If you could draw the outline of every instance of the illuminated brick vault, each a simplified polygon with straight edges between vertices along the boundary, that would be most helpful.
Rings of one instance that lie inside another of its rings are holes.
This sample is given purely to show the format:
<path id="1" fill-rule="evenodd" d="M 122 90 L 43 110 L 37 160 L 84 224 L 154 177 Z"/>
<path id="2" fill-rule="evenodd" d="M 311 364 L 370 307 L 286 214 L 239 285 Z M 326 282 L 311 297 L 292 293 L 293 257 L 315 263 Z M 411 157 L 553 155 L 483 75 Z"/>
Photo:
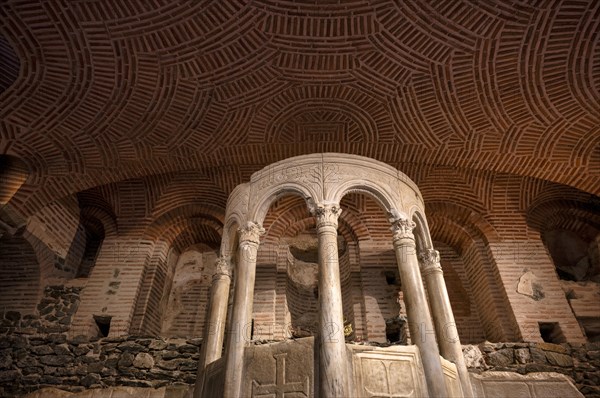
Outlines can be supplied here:
<path id="1" fill-rule="evenodd" d="M 328 396 L 586 396 L 600 396 L 600 1 L 283 1 L 7 0 L 0 2 L 0 396 L 73 397 Z"/>

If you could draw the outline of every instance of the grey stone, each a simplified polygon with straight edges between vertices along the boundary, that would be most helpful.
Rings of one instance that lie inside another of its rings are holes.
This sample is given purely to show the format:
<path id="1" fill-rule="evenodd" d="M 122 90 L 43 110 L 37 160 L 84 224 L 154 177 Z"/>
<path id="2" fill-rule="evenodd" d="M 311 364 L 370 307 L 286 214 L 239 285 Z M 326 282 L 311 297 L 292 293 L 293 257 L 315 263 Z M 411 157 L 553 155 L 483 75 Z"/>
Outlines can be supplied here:
<path id="1" fill-rule="evenodd" d="M 174 372 L 169 371 L 161 369 L 154 367 L 156 368 L 152 368 L 148 373 L 148 376 L 152 378 L 159 379 L 169 380 L 173 380 L 175 379 L 174 374 Z"/>
<path id="2" fill-rule="evenodd" d="M 197 346 L 189 344 L 185 344 L 179 347 L 178 347 L 177 351 L 181 353 L 196 353 L 200 350 L 199 349 Z"/>
<path id="3" fill-rule="evenodd" d="M 7 311 L 5 314 L 5 319 L 9 320 L 13 322 L 17 321 L 21 319 L 21 313 L 17 311 Z"/>
<path id="4" fill-rule="evenodd" d="M 100 373 L 104 368 L 104 364 L 100 362 L 92 362 L 94 363 L 89 363 L 87 366 L 87 371 L 91 373 Z"/>
<path id="5" fill-rule="evenodd" d="M 0 382 L 14 381 L 20 377 L 20 372 L 17 370 L 3 370 L 5 371 L 0 371 Z"/>
<path id="6" fill-rule="evenodd" d="M 0 354 L 0 369 L 9 369 L 12 365 L 13 361 L 11 356 L 7 353 L 4 353 Z"/>
<path id="7" fill-rule="evenodd" d="M 179 369 L 182 371 L 194 371 L 198 369 L 198 361 L 192 360 L 183 360 L 180 364 L 180 365 Z"/>
<path id="8" fill-rule="evenodd" d="M 550 351 L 545 352 L 547 360 L 550 364 L 563 367 L 569 367 L 573 366 L 573 360 L 570 356 Z"/>
<path id="9" fill-rule="evenodd" d="M 135 342 L 131 341 L 127 341 L 122 343 L 117 346 L 118 349 L 124 352 L 131 352 L 136 353 L 144 350 L 146 348 L 145 347 Z"/>
<path id="10" fill-rule="evenodd" d="M 133 366 L 137 368 L 146 369 L 151 369 L 154 365 L 154 360 L 152 356 L 147 353 L 141 353 L 137 354 L 133 362 Z"/>
<path id="11" fill-rule="evenodd" d="M 175 360 L 164 361 L 166 360 L 161 360 L 156 363 L 156 366 L 160 368 L 170 370 L 174 370 L 178 367 L 182 360 L 180 359 L 173 359 Z"/>
<path id="12" fill-rule="evenodd" d="M 593 360 L 600 360 L 600 351 L 588 351 L 587 353 L 587 357 Z"/>
<path id="13" fill-rule="evenodd" d="M 21 370 L 22 374 L 26 375 L 31 374 L 41 374 L 43 373 L 43 369 L 39 367 L 23 367 L 25 368 L 21 368 Z"/>
<path id="14" fill-rule="evenodd" d="M 90 388 L 92 385 L 99 384 L 101 380 L 101 376 L 99 374 L 93 373 L 89 373 L 89 374 L 82 378 L 80 382 L 83 386 Z"/>
<path id="15" fill-rule="evenodd" d="M 463 347 L 463 355 L 465 359 L 465 363 L 468 368 L 487 368 L 482 354 L 480 350 L 477 346 L 472 345 L 468 345 Z"/>
<path id="16" fill-rule="evenodd" d="M 531 359 L 531 355 L 529 351 L 529 348 L 519 348 L 514 351 L 515 358 L 517 362 L 518 363 L 523 364 L 528 363 Z"/>
<path id="17" fill-rule="evenodd" d="M 22 377 L 19 379 L 25 384 L 39 384 L 39 383 L 41 379 L 41 375 L 39 374 L 31 373 L 33 374 L 29 374 Z"/>
<path id="18" fill-rule="evenodd" d="M 492 352 L 487 354 L 487 361 L 489 365 L 494 366 L 506 367 L 514 362 L 514 354 L 512 349 L 507 348 Z"/>
<path id="19" fill-rule="evenodd" d="M 22 359 L 21 359 L 16 362 L 17 366 L 21 368 L 26 367 L 34 367 L 39 366 L 39 363 L 36 357 L 28 356 Z"/>
<path id="20" fill-rule="evenodd" d="M 86 355 L 91 349 L 89 346 L 85 345 L 80 345 L 78 346 L 73 348 L 73 354 L 77 356 L 79 356 Z"/>
<path id="21" fill-rule="evenodd" d="M 50 334 L 49 336 L 48 334 L 47 340 L 50 342 L 60 344 L 65 343 L 67 340 L 66 335 L 62 334 Z"/>
<path id="22" fill-rule="evenodd" d="M 148 348 L 155 350 L 163 350 L 167 347 L 167 343 L 165 341 L 159 340 L 153 340 L 148 346 Z"/>
<path id="23" fill-rule="evenodd" d="M 538 348 L 534 347 L 530 347 L 530 352 L 532 361 L 536 363 L 547 363 L 546 356 L 544 352 L 544 351 Z"/>
<path id="24" fill-rule="evenodd" d="M 134 356 L 133 354 L 129 352 L 125 352 L 120 358 L 117 365 L 119 369 L 122 368 L 131 367 L 133 364 Z"/>
<path id="25" fill-rule="evenodd" d="M 161 354 L 161 358 L 165 360 L 169 360 L 181 357 L 181 355 L 179 352 L 175 351 L 166 351 Z"/>
<path id="26" fill-rule="evenodd" d="M 75 344 L 89 343 L 89 337 L 85 335 L 76 335 L 71 341 L 70 339 L 70 343 Z"/>
<path id="27" fill-rule="evenodd" d="M 203 338 L 194 338 L 186 341 L 189 344 L 197 346 L 200 347 L 203 341 Z"/>
<path id="28" fill-rule="evenodd" d="M 73 359 L 71 356 L 67 355 L 45 355 L 40 357 L 40 362 L 44 364 L 44 365 L 55 366 L 63 366 L 72 363 Z"/>
<path id="29" fill-rule="evenodd" d="M 72 354 L 70 349 L 68 345 L 66 344 L 58 344 L 60 345 L 55 345 L 53 348 L 54 353 L 58 355 L 70 355 Z"/>

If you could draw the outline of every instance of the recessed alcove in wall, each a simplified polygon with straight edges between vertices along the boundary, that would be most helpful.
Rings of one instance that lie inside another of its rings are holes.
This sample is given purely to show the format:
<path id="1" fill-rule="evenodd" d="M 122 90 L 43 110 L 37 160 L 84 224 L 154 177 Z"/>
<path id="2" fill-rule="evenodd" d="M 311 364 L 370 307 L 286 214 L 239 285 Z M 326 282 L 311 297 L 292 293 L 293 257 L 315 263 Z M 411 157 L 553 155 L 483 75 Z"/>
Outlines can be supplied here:
<path id="1" fill-rule="evenodd" d="M 543 195 L 527 210 L 527 221 L 532 230 L 538 232 L 551 260 L 570 308 L 585 335 L 586 339 L 591 342 L 600 340 L 600 306 L 598 306 L 598 297 L 600 293 L 600 205 L 596 197 L 568 187 L 552 185 L 552 190 Z"/>
<path id="2" fill-rule="evenodd" d="M 546 246 L 551 256 L 558 275 L 560 279 L 574 281 L 581 281 L 590 280 L 596 282 L 600 282 L 600 265 L 596 264 L 597 260 L 593 254 L 594 250 L 597 250 L 597 243 L 593 240 L 587 240 L 579 234 L 572 231 L 561 229 L 554 229 L 542 232 L 542 239 Z"/>
<path id="3" fill-rule="evenodd" d="M 316 334 L 318 329 L 318 320 L 317 316 L 319 295 L 318 288 L 318 240 L 315 228 L 310 228 L 293 237 L 287 237 L 283 240 L 289 251 L 286 274 L 286 300 L 290 318 L 290 332 L 293 337 L 304 337 Z M 352 307 L 346 303 L 351 300 L 350 286 L 347 282 L 349 278 L 346 243 L 342 236 L 338 236 L 338 257 L 340 261 L 340 272 L 342 284 L 342 297 L 346 302 L 344 309 L 344 317 L 350 323 L 354 318 Z"/>
<path id="4" fill-rule="evenodd" d="M 170 291 L 167 296 L 163 298 L 165 302 L 163 311 L 164 315 L 162 319 L 161 335 L 167 337 L 197 337 L 202 336 L 205 324 L 205 316 L 208 306 L 211 277 L 215 269 L 215 263 L 217 256 L 215 252 L 207 249 L 202 245 L 193 245 L 180 254 L 176 262 L 175 269 L 170 284 Z"/>

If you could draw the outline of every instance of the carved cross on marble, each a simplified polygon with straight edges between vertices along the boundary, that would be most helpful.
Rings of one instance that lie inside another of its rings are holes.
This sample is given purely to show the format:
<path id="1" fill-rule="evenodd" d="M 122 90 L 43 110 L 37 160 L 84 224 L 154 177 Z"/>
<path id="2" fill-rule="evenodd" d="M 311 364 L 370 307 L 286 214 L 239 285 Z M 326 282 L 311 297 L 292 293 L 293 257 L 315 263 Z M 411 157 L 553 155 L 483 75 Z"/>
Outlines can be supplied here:
<path id="1" fill-rule="evenodd" d="M 252 398 L 281 398 L 293 396 L 296 397 L 309 397 L 309 377 L 307 376 L 304 382 L 296 382 L 286 383 L 286 373 L 285 369 L 287 353 L 273 354 L 276 361 L 276 365 L 275 384 L 260 385 L 256 380 L 252 380 Z"/>

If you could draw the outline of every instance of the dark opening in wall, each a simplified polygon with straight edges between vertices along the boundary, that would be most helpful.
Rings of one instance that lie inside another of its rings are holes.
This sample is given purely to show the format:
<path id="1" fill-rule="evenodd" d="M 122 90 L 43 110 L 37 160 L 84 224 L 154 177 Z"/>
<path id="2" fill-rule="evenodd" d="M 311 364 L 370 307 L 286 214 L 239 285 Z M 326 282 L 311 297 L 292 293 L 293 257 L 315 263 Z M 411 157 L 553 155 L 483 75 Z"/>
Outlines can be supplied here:
<path id="1" fill-rule="evenodd" d="M 98 329 L 98 333 L 97 337 L 100 338 L 104 337 L 108 337 L 110 329 L 110 327 L 112 316 L 102 316 L 94 315 L 93 317 L 96 325 Z"/>
<path id="2" fill-rule="evenodd" d="M 386 271 L 385 270 L 384 275 L 386 279 L 386 283 L 389 285 L 396 285 L 397 283 L 397 278 L 395 272 L 391 271 Z"/>
<path id="3" fill-rule="evenodd" d="M 386 330 L 386 339 L 391 343 L 395 343 L 406 344 L 407 342 L 406 334 L 404 329 L 405 323 L 404 319 L 400 317 L 394 317 L 385 320 Z"/>
<path id="4" fill-rule="evenodd" d="M 544 342 L 557 344 L 561 343 L 565 343 L 567 341 L 560 327 L 558 322 L 539 322 L 539 326 L 540 334 Z"/>

